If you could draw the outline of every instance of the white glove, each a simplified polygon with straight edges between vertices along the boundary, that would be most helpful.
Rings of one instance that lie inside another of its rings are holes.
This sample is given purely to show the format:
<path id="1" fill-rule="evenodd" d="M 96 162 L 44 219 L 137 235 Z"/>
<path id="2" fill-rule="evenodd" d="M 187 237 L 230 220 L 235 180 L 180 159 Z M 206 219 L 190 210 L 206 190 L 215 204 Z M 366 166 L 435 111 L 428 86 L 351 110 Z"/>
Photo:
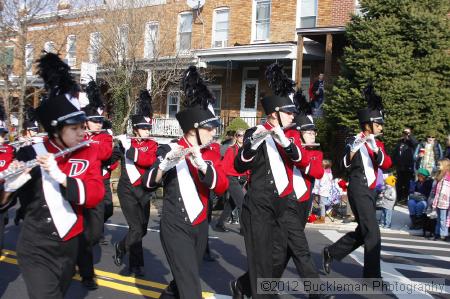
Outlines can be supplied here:
<path id="1" fill-rule="evenodd" d="M 291 141 L 285 136 L 284 132 L 281 128 L 280 126 L 277 126 L 272 129 L 273 135 L 274 140 L 280 145 L 284 148 L 288 147 L 291 143 Z"/>
<path id="2" fill-rule="evenodd" d="M 192 148 L 192 152 L 191 161 L 194 166 L 195 167 L 201 171 L 204 172 L 206 172 L 208 166 L 207 164 L 202 157 L 200 150 L 198 146 Z"/>
<path id="3" fill-rule="evenodd" d="M 258 126 L 258 127 L 252 135 L 251 139 L 250 137 L 251 145 L 251 149 L 253 150 L 257 150 L 261 144 L 265 141 L 265 138 L 261 138 L 253 139 L 255 136 L 263 132 L 267 131 L 264 127 L 260 126 Z"/>
<path id="4" fill-rule="evenodd" d="M 115 138 L 118 139 L 122 145 L 125 149 L 129 149 L 131 145 L 131 139 L 127 138 L 128 137 L 124 134 L 120 135 Z"/>
<path id="5" fill-rule="evenodd" d="M 4 187 L 4 191 L 7 192 L 11 193 L 14 192 L 21 187 L 27 182 L 31 179 L 31 175 L 28 173 L 23 173 L 21 174 L 5 180 Z"/>
<path id="6" fill-rule="evenodd" d="M 368 145 L 372 150 L 373 151 L 377 153 L 379 149 L 376 143 L 376 142 L 375 138 L 373 134 L 371 134 L 367 137 L 366 141 Z"/>
<path id="7" fill-rule="evenodd" d="M 49 155 L 48 159 L 47 160 L 47 172 L 50 176 L 52 178 L 57 182 L 60 184 L 62 184 L 66 181 L 67 175 L 63 173 L 59 167 L 58 166 L 56 161 L 54 157 L 54 155 Z"/>
<path id="8" fill-rule="evenodd" d="M 178 164 L 180 160 L 185 157 L 176 158 L 179 154 L 183 147 L 177 145 L 177 146 L 167 153 L 165 157 L 161 162 L 158 167 L 161 171 L 166 172 Z"/>
<path id="9" fill-rule="evenodd" d="M 351 146 L 351 152 L 356 153 L 365 143 L 365 137 L 362 137 L 358 135 L 355 139 Z"/>

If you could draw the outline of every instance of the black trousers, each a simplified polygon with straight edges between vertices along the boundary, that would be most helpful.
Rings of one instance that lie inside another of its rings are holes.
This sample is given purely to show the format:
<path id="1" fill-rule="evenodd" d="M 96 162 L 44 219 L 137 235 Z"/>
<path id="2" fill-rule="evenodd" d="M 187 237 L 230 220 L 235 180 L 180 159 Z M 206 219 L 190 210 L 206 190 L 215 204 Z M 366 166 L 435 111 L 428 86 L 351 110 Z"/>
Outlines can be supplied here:
<path id="1" fill-rule="evenodd" d="M 8 217 L 8 212 L 6 211 L 4 212 L 0 212 L 0 256 L 1 254 L 2 249 L 3 251 L 4 241 L 4 236 L 5 224 L 4 222 L 5 216 Z"/>
<path id="2" fill-rule="evenodd" d="M 112 192 L 111 188 L 110 179 L 105 179 L 104 182 L 105 191 L 105 195 L 103 201 L 102 200 L 104 207 L 104 222 L 106 222 L 113 214 L 113 209 L 114 209 L 113 205 L 112 196 Z"/>
<path id="3" fill-rule="evenodd" d="M 229 184 L 228 195 L 225 199 L 224 208 L 217 222 L 218 225 L 224 225 L 224 220 L 231 215 L 232 209 L 231 200 L 238 207 L 241 212 L 244 199 L 244 193 L 242 185 L 239 182 L 238 177 L 232 176 L 228 176 Z"/>
<path id="4" fill-rule="evenodd" d="M 356 221 L 358 225 L 355 231 L 347 233 L 336 242 L 329 247 L 330 255 L 339 261 L 362 245 L 364 245 L 364 263 L 363 278 L 381 278 L 380 260 L 381 240 L 380 231 L 376 217 L 375 194 L 375 190 L 370 190 L 367 186 L 359 184 L 350 184 L 348 190 L 348 198 Z"/>
<path id="5" fill-rule="evenodd" d="M 160 234 L 161 242 L 171 270 L 174 280 L 170 285 L 171 291 L 176 288 L 177 291 L 171 293 L 164 291 L 160 298 L 200 299 L 202 299 L 199 269 L 205 251 L 208 235 L 208 222 L 204 221 L 198 225 L 194 226 L 163 216 L 161 220 L 161 230 Z"/>
<path id="6" fill-rule="evenodd" d="M 274 265 L 279 265 L 284 263 L 286 254 L 281 248 L 286 248 L 284 239 L 279 235 L 282 233 L 281 222 L 283 208 L 280 207 L 286 199 L 274 198 L 274 205 L 277 206 L 274 210 L 267 207 L 256 207 L 250 198 L 246 198 L 242 210 L 240 223 L 243 230 L 247 256 L 248 272 L 239 277 L 237 282 L 240 288 L 246 296 L 254 298 L 278 298 L 278 296 L 273 294 L 257 294 L 257 278 L 270 278 L 274 277 Z"/>
<path id="7" fill-rule="evenodd" d="M 82 232 L 79 237 L 79 248 L 78 252 L 77 263 L 79 270 L 80 276 L 83 278 L 94 278 L 93 248 L 99 241 L 102 236 L 103 232 L 104 209 L 103 200 L 94 208 L 84 209 L 83 214 L 83 222 L 84 228 Z"/>
<path id="8" fill-rule="evenodd" d="M 19 237 L 17 245 L 17 256 L 20 269 L 27 288 L 29 298 L 34 299 L 63 299 L 69 287 L 75 272 L 75 266 L 78 248 L 78 237 L 62 242 L 49 239 L 44 235 L 40 235 L 23 228 Z"/>
<path id="9" fill-rule="evenodd" d="M 121 183 L 119 181 L 118 190 L 118 195 L 121 208 L 129 227 L 127 234 L 119 243 L 120 248 L 129 254 L 129 267 L 144 266 L 144 262 L 142 242 L 143 237 L 146 236 L 150 213 L 150 193 L 143 190 L 141 186 L 132 187 L 132 185 Z"/>
<path id="10" fill-rule="evenodd" d="M 307 239 L 304 230 L 308 213 L 309 203 L 308 201 L 298 202 L 288 199 L 287 208 L 281 219 L 281 224 L 282 224 L 280 233 L 275 236 L 280 240 L 275 242 L 274 253 L 275 256 L 284 254 L 285 256 L 284 260 L 280 259 L 275 259 L 280 263 L 274 265 L 274 277 L 279 278 L 281 277 L 291 257 L 292 257 L 300 277 L 304 279 L 315 279 L 319 278 L 319 275 L 313 261 L 311 256 Z"/>
<path id="11" fill-rule="evenodd" d="M 414 172 L 412 171 L 397 170 L 397 178 L 396 185 L 397 197 L 397 201 L 406 201 L 408 197 L 409 193 L 410 180 L 414 179 Z"/>

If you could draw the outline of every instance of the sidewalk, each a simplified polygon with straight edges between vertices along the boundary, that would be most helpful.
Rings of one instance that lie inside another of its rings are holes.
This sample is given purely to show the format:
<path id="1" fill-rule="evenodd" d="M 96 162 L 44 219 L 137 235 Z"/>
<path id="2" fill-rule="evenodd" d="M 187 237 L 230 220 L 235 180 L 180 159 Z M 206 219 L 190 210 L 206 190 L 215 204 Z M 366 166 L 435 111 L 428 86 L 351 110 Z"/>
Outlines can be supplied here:
<path id="1" fill-rule="evenodd" d="M 410 220 L 408 208 L 405 206 L 401 206 L 397 205 L 394 209 L 392 217 L 392 224 L 390 229 L 380 228 L 381 233 L 387 233 L 391 232 L 408 234 L 415 235 L 422 235 L 422 230 L 409 230 Z M 343 230 L 352 230 L 356 228 L 357 222 L 343 223 L 341 218 L 335 218 L 334 222 L 328 217 L 326 217 L 325 224 L 320 224 L 308 223 L 307 226 L 309 228 L 323 228 Z M 377 211 L 377 219 L 380 215 L 381 211 Z"/>

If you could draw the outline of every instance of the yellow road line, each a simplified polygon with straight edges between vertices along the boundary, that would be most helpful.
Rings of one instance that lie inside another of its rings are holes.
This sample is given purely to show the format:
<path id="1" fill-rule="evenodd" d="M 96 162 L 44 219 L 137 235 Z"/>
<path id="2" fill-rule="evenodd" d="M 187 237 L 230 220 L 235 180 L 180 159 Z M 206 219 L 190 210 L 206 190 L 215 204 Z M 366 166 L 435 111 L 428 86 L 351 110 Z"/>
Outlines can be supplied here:
<path id="1" fill-rule="evenodd" d="M 153 291 L 132 286 L 115 282 L 108 280 L 100 278 L 101 277 L 118 280 L 126 282 L 133 283 L 140 285 L 152 287 L 160 289 L 165 289 L 166 285 L 159 283 L 136 278 L 134 277 L 129 277 L 117 274 L 96 269 L 95 273 L 100 276 L 96 278 L 98 285 L 125 292 L 137 295 L 143 295 L 152 298 L 159 298 L 160 294 L 161 293 Z M 11 264 L 18 265 L 17 259 L 8 257 L 4 255 L 0 255 L 0 262 L 5 262 Z M 202 292 L 202 298 L 208 298 L 214 296 L 214 293 L 208 292 Z M 17 254 L 13 251 L 7 250 L 3 250 L 3 253 L 6 254 L 15 256 Z M 72 278 L 76 280 L 81 281 L 81 277 L 77 274 Z"/>

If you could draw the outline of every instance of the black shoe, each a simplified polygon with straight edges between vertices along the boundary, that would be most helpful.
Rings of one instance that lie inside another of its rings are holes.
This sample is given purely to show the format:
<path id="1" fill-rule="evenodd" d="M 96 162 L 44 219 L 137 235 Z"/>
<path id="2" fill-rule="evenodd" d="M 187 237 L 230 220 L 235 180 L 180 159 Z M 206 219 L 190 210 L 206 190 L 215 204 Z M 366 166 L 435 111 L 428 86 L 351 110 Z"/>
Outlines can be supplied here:
<path id="1" fill-rule="evenodd" d="M 232 299 L 244 299 L 244 295 L 242 291 L 239 287 L 238 285 L 238 281 L 236 280 L 232 280 L 234 281 L 230 281 L 230 283 L 229 283 L 232 296 Z"/>
<path id="2" fill-rule="evenodd" d="M 222 232 L 228 232 L 229 230 L 223 225 L 218 225 L 216 224 L 214 228 L 215 231 Z"/>
<path id="3" fill-rule="evenodd" d="M 135 267 L 130 267 L 129 271 L 130 273 L 130 275 L 132 275 L 136 277 L 143 277 L 145 276 L 145 272 L 143 268 L 144 267 L 138 266 L 133 266 Z"/>
<path id="4" fill-rule="evenodd" d="M 100 246 L 101 245 L 104 245 L 105 246 L 109 244 L 109 242 L 104 238 L 106 237 L 102 236 L 99 241 Z"/>
<path id="5" fill-rule="evenodd" d="M 89 290 L 94 290 L 98 289 L 98 285 L 93 278 L 82 278 L 82 280 L 81 282 L 84 287 Z"/>
<path id="6" fill-rule="evenodd" d="M 121 266 L 123 263 L 123 258 L 125 254 L 124 250 L 123 252 L 119 245 L 119 242 L 118 242 L 114 244 L 115 250 L 115 255 L 113 256 L 114 262 L 117 266 Z"/>
<path id="7" fill-rule="evenodd" d="M 323 250 L 323 268 L 326 273 L 326 274 L 330 274 L 331 266 L 331 264 L 333 260 L 332 256 L 330 255 L 328 247 L 325 247 Z"/>

